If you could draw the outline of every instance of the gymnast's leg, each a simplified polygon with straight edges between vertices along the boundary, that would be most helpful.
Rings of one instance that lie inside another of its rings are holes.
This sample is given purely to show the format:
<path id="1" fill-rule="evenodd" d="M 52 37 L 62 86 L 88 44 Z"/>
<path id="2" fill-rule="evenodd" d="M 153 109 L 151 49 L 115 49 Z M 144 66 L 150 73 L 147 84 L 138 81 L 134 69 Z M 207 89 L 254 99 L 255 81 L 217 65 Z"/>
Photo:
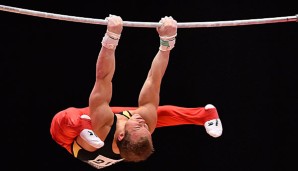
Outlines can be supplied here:
<path id="1" fill-rule="evenodd" d="M 183 107 L 172 105 L 167 105 L 159 106 L 157 111 L 158 119 L 157 124 L 157 128 L 161 127 L 170 126 L 174 126 L 191 124 L 195 125 L 204 126 L 208 134 L 213 137 L 217 137 L 221 136 L 223 128 L 222 129 L 222 124 L 217 111 L 215 107 L 209 104 L 204 107 L 195 107 L 191 108 L 187 107 Z M 125 110 L 132 110 L 136 108 L 134 107 L 112 107 L 112 111 L 115 113 L 118 113 Z"/>

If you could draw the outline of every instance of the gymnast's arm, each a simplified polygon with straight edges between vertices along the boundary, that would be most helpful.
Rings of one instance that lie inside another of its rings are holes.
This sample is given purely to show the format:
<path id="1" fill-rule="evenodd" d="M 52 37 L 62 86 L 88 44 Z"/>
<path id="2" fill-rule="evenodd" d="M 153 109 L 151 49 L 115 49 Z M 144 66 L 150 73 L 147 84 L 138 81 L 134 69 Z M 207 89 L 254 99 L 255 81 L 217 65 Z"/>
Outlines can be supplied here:
<path id="1" fill-rule="evenodd" d="M 90 95 L 89 100 L 90 114 L 92 123 L 92 127 L 96 134 L 103 140 L 105 139 L 106 135 L 110 128 L 113 122 L 114 114 L 111 109 L 109 105 L 112 95 L 112 80 L 115 70 L 115 50 L 118 42 L 114 40 L 119 39 L 123 28 L 123 22 L 121 17 L 112 15 L 113 16 L 108 17 L 107 33 L 103 39 L 102 43 L 102 47 L 99 53 L 98 58 L 96 64 L 96 80 L 94 86 Z"/>
<path id="2" fill-rule="evenodd" d="M 160 92 L 160 86 L 164 75 L 168 65 L 170 54 L 170 49 L 165 50 L 160 48 L 154 58 L 152 62 L 151 67 L 147 75 L 147 77 L 139 95 L 139 107 L 132 113 L 140 114 L 146 122 L 148 126 L 151 133 L 155 130 L 157 121 L 157 109 L 159 104 Z M 177 32 L 177 22 L 171 17 L 165 17 L 161 19 L 162 26 L 158 27 L 157 31 L 160 37 L 175 37 Z"/>

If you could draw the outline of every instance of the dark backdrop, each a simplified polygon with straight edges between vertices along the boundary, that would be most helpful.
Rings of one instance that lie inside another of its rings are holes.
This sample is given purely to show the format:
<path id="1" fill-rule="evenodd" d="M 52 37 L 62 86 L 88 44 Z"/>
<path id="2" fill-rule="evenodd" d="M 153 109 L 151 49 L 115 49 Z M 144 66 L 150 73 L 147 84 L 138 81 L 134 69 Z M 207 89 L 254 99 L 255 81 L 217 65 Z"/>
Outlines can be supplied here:
<path id="1" fill-rule="evenodd" d="M 175 48 L 171 53 L 171 59 L 161 87 L 161 105 L 170 104 L 188 107 L 203 106 L 210 103 L 216 106 L 223 124 L 223 135 L 216 139 L 207 135 L 203 127 L 189 125 L 157 129 L 153 135 L 156 152 L 148 161 L 136 164 L 120 163 L 105 170 L 220 170 L 293 170 L 295 165 L 293 158 L 295 153 L 297 113 L 295 109 L 298 103 L 297 82 L 297 54 L 298 25 L 294 22 L 230 27 L 179 29 Z M 87 106 L 89 94 L 94 83 L 95 71 L 95 64 L 106 26 L 61 21 L 17 14 L 0 11 L 1 99 L 2 118 L 1 131 L 4 164 L 8 164 L 7 170 L 37 169 L 42 170 L 97 170 L 74 158 L 52 140 L 49 132 L 50 122 L 55 113 L 70 106 L 81 107 Z M 23 2 L 1 1 L 0 5 L 5 5 L 58 14 L 103 19 L 110 14 L 120 15 L 126 21 L 158 22 L 162 16 L 172 16 L 179 22 L 197 22 L 234 20 L 292 16 L 298 13 L 298 10 L 293 1 L 187 1 L 78 1 L 74 2 L 30 1 Z M 117 63 L 114 81 L 114 92 L 111 105 L 136 106 L 138 94 L 159 44 L 159 38 L 154 28 L 139 28 L 125 27 L 116 53 Z"/>

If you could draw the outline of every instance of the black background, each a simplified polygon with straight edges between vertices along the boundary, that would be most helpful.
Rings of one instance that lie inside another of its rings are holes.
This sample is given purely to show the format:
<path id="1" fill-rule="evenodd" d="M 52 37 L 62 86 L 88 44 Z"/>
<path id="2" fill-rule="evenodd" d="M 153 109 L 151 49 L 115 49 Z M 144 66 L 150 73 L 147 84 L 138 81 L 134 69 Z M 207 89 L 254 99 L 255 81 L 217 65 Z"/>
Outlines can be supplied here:
<path id="1" fill-rule="evenodd" d="M 216 139 L 207 135 L 203 127 L 189 125 L 157 129 L 153 135 L 156 152 L 148 161 L 136 164 L 126 163 L 117 164 L 104 170 L 204 170 L 213 171 L 223 170 L 295 170 L 296 130 L 298 96 L 297 89 L 297 75 L 298 53 L 297 49 L 298 25 L 294 22 L 230 27 L 179 29 L 175 47 L 171 53 L 171 59 L 161 87 L 161 105 L 170 104 L 187 107 L 202 106 L 210 103 L 216 106 L 223 124 L 223 135 Z M 88 103 L 88 97 L 94 82 L 95 72 L 95 64 L 106 26 L 80 23 L 48 19 L 0 11 L 1 99 L 2 131 L 2 163 L 7 166 L 5 170 L 85 170 L 97 170 L 74 158 L 52 140 L 49 131 L 50 122 L 55 113 L 70 106 L 85 107 Z M 103 19 L 110 14 L 120 15 L 124 21 L 158 22 L 163 16 L 172 16 L 179 22 L 223 21 L 287 16 L 295 16 L 298 12 L 297 5 L 292 1 L 206 1 L 185 0 L 181 1 L 88 1 L 64 2 L 46 1 L 1 1 L 0 5 L 5 5 L 46 12 L 82 17 Z M 116 54 L 116 72 L 114 78 L 112 106 L 136 106 L 138 94 L 146 76 L 152 60 L 158 49 L 159 39 L 155 28 L 142 28 L 124 27 Z"/>

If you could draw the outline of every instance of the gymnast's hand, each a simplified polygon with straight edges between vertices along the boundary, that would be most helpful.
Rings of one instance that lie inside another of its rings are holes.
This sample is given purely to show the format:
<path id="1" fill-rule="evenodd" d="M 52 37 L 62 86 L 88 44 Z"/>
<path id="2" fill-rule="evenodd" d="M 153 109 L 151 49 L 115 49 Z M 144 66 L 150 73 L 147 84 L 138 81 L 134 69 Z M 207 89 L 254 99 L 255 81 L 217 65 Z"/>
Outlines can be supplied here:
<path id="1" fill-rule="evenodd" d="M 160 37 L 175 37 L 177 32 L 177 21 L 172 18 L 171 16 L 169 17 L 166 16 L 166 17 L 161 18 L 161 20 L 159 22 L 163 24 L 159 27 L 157 27 L 157 31 Z"/>
<path id="2" fill-rule="evenodd" d="M 108 20 L 107 29 L 108 31 L 113 33 L 116 34 L 120 35 L 123 29 L 123 21 L 121 17 L 119 16 L 114 15 L 111 15 L 105 19 Z"/>

